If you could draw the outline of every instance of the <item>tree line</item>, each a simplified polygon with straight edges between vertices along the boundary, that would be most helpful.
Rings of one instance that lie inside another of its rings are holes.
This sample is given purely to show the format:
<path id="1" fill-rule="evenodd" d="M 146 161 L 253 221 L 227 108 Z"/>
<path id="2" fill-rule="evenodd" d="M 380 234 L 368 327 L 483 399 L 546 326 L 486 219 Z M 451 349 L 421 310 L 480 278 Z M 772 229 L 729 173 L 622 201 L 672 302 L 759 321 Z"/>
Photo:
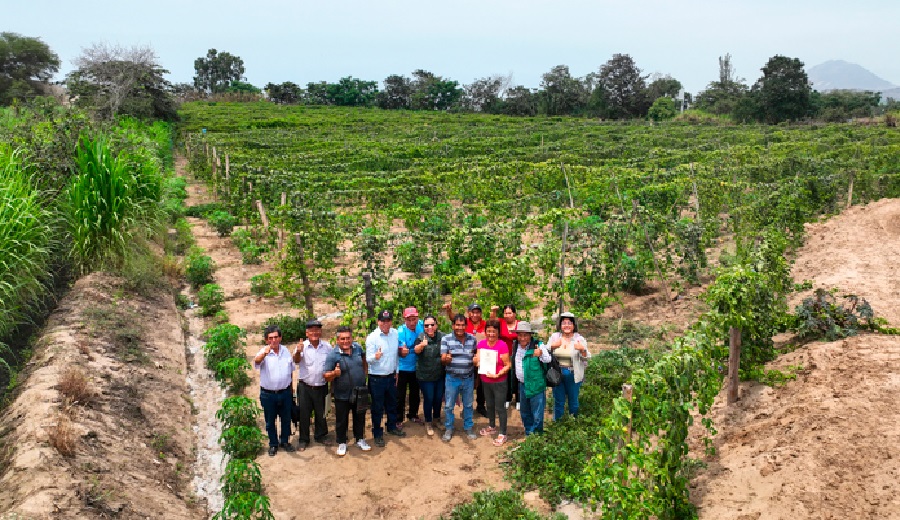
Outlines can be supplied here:
<path id="1" fill-rule="evenodd" d="M 151 47 L 144 46 L 124 47 L 102 43 L 89 46 L 73 61 L 76 68 L 65 77 L 66 96 L 75 104 L 90 109 L 105 119 L 127 114 L 138 118 L 172 120 L 177 118 L 177 101 L 246 94 L 245 99 L 266 98 L 274 103 L 372 107 L 391 110 L 421 110 L 486 113 L 519 116 L 580 116 L 615 120 L 650 119 L 658 121 L 674 118 L 680 110 L 689 108 L 741 122 L 775 123 L 811 119 L 840 121 L 855 117 L 870 117 L 881 109 L 896 110 L 900 105 L 890 98 L 886 107 L 881 107 L 880 93 L 848 91 L 814 92 L 800 59 L 777 55 L 769 59 L 752 85 L 736 75 L 729 53 L 719 59 L 719 77 L 694 96 L 684 90 L 681 82 L 669 75 L 645 74 L 629 54 L 614 54 L 604 65 L 582 77 L 573 76 L 567 65 L 556 65 L 543 75 L 538 89 L 513 84 L 512 76 L 492 75 L 464 84 L 420 68 L 410 75 L 391 74 L 381 82 L 348 76 L 334 82 L 310 82 L 304 87 L 290 81 L 267 84 L 261 89 L 245 81 L 245 64 L 239 56 L 213 49 L 194 61 L 195 76 L 192 83 L 172 84 Z M 50 80 L 59 69 L 60 58 L 40 39 L 3 31 L 0 35 L 0 105 L 48 94 Z"/>

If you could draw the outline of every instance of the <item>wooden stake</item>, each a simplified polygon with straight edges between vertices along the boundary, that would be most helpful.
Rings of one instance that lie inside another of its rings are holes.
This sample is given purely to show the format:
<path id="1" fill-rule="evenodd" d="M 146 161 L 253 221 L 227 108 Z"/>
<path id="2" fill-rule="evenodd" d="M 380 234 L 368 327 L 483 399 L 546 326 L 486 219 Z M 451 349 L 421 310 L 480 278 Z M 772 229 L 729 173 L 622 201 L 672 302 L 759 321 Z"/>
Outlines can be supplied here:
<path id="1" fill-rule="evenodd" d="M 733 327 L 729 329 L 729 350 L 728 381 L 727 402 L 730 406 L 739 400 L 739 372 L 741 348 L 741 329 Z"/>
<path id="2" fill-rule="evenodd" d="M 261 200 L 257 199 L 255 202 L 261 218 L 264 229 L 267 231 L 269 226 L 269 222 L 263 205 Z"/>
<path id="3" fill-rule="evenodd" d="M 283 253 L 284 249 L 285 239 L 285 232 L 283 218 L 278 232 L 279 250 Z M 283 214 L 284 207 L 286 204 L 286 193 L 282 191 L 281 196 L 281 209 Z"/>
<path id="4" fill-rule="evenodd" d="M 313 308 L 312 293 L 310 281 L 308 275 L 303 240 L 300 233 L 294 233 L 294 238 L 301 266 L 300 272 L 301 280 L 303 287 L 303 293 L 307 317 L 311 318 L 315 316 Z"/>
<path id="5" fill-rule="evenodd" d="M 362 275 L 364 286 L 367 313 L 369 320 L 374 319 L 375 315 L 375 308 L 374 293 L 371 278 L 371 272 L 364 272 Z"/>
<path id="6" fill-rule="evenodd" d="M 848 191 L 846 205 L 845 209 L 849 209 L 852 205 L 852 201 L 854 181 L 855 175 L 853 171 L 851 171 L 850 174 Z"/>

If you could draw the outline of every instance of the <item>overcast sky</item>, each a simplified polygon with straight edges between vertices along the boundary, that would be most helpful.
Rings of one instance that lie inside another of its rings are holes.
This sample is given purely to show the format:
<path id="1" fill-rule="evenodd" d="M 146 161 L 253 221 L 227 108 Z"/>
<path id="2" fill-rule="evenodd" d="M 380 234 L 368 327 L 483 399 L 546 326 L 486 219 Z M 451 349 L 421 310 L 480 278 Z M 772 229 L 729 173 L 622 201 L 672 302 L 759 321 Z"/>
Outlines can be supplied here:
<path id="1" fill-rule="evenodd" d="M 900 18 L 900 0 L 718 0 L 647 1 L 633 0 L 447 0 L 440 2 L 404 0 L 287 1 L 127 0 L 0 0 L 3 16 L 0 29 L 43 39 L 63 60 L 62 74 L 72 68 L 71 62 L 85 46 L 101 41 L 124 45 L 151 45 L 172 82 L 190 82 L 194 73 L 193 62 L 213 47 L 244 59 L 247 81 L 261 87 L 269 82 L 293 81 L 303 86 L 312 81 L 335 81 L 347 75 L 378 82 L 391 74 L 409 75 L 419 67 L 464 84 L 492 74 L 512 74 L 514 83 L 537 88 L 543 74 L 558 64 L 567 64 L 575 77 L 597 70 L 615 53 L 630 54 L 643 72 L 669 74 L 681 81 L 688 91 L 696 93 L 718 76 L 718 57 L 730 52 L 737 75 L 752 83 L 769 57 L 778 54 L 798 58 L 810 67 L 835 58 L 857 63 L 891 83 L 900 84 L 900 45 L 895 28 Z"/>

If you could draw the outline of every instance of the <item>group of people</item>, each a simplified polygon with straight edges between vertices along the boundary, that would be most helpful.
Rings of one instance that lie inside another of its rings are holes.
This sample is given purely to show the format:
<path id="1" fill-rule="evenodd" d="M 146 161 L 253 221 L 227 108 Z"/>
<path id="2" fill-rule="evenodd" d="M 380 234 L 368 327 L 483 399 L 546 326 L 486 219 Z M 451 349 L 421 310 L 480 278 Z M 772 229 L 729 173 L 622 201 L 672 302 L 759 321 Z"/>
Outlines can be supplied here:
<path id="1" fill-rule="evenodd" d="M 306 325 L 307 338 L 291 352 L 281 344 L 281 331 L 274 325 L 264 330 L 266 345 L 255 355 L 254 368 L 260 371 L 260 395 L 269 441 L 268 455 L 274 456 L 280 448 L 291 453 L 296 449 L 291 445 L 292 373 L 298 369 L 297 404 L 299 411 L 298 450 L 306 450 L 310 443 L 310 418 L 314 415 L 313 440 L 325 444 L 328 431 L 324 413 L 330 384 L 334 402 L 337 455 L 344 456 L 348 449 L 348 429 L 351 418 L 357 447 L 364 451 L 372 450 L 365 438 L 365 411 L 370 408 L 374 445 L 385 447 L 384 434 L 405 438 L 404 420 L 424 425 L 427 436 L 433 436 L 437 427 L 443 425 L 442 440 L 449 442 L 454 434 L 455 406 L 462 404 L 462 430 L 471 441 L 480 436 L 491 437 L 494 446 L 503 446 L 507 440 L 507 412 L 514 399 L 527 435 L 543 432 L 546 397 L 545 367 L 553 355 L 561 366 L 562 381 L 553 388 L 555 421 L 568 413 L 577 416 L 579 391 L 590 354 L 572 313 L 560 313 L 555 331 L 545 344 L 536 337 L 529 321 L 518 321 L 514 305 L 504 306 L 500 320 L 496 317 L 501 308 L 494 306 L 487 321 L 478 303 L 468 306 L 466 314 L 454 314 L 448 303 L 443 308 L 452 325 L 450 333 L 439 332 L 437 319 L 431 314 L 421 319 L 415 306 L 403 310 L 403 325 L 394 329 L 392 312 L 386 309 L 377 315 L 378 326 L 366 337 L 365 348 L 353 341 L 350 327 L 337 327 L 335 348 L 322 338 L 322 323 L 311 319 Z M 474 412 L 487 416 L 488 426 L 474 432 Z M 280 417 L 280 436 L 276 425 Z"/>

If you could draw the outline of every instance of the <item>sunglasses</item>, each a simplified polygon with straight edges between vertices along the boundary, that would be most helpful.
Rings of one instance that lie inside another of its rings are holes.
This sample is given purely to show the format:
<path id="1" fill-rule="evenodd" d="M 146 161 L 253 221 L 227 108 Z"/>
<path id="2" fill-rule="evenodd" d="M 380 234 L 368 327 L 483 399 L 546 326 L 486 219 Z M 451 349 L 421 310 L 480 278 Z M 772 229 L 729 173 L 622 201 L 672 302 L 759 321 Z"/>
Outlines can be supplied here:
<path id="1" fill-rule="evenodd" d="M 424 327 L 435 327 L 438 325 L 434 324 L 424 324 Z"/>

